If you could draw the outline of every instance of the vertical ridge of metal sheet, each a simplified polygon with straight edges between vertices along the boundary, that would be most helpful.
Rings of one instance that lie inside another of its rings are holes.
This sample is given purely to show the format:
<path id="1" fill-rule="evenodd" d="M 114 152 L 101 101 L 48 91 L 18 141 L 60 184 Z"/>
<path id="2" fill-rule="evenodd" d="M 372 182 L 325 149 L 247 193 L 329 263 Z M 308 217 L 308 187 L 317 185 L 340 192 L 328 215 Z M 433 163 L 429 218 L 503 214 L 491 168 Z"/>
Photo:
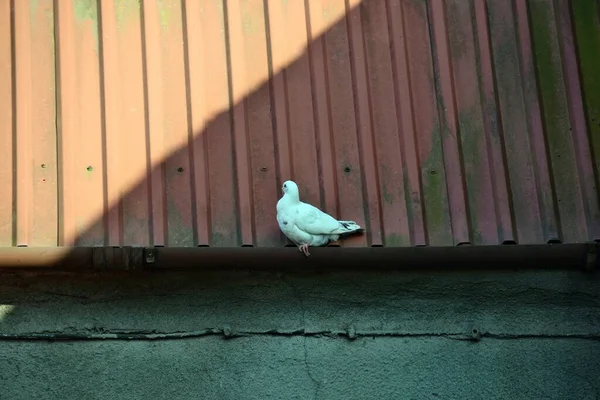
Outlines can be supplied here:
<path id="1" fill-rule="evenodd" d="M 159 86 L 157 92 L 161 99 L 164 115 L 161 136 L 163 148 L 161 157 L 162 173 L 163 228 L 167 246 L 194 247 L 193 194 L 191 187 L 190 154 L 187 113 L 188 106 L 187 99 L 186 59 L 184 49 L 184 36 L 185 24 L 183 12 L 183 2 L 175 0 L 162 0 L 157 3 L 156 15 L 152 25 L 158 38 L 157 53 L 162 72 Z M 153 171 L 157 165 L 153 165 Z"/>
<path id="2" fill-rule="evenodd" d="M 205 41 L 205 51 L 203 60 L 207 72 L 204 77 L 207 113 L 207 122 L 202 134 L 206 136 L 209 168 L 209 183 L 211 235 L 209 245 L 217 247 L 238 246 L 241 239 L 238 222 L 239 214 L 237 203 L 234 151 L 234 139 L 232 129 L 232 116 L 230 92 L 231 68 L 229 59 L 230 45 L 228 37 L 229 22 L 225 10 L 226 6 L 223 0 L 202 3 L 202 10 L 203 18 L 202 23 L 204 36 L 211 39 Z"/>
<path id="3" fill-rule="evenodd" d="M 165 148 L 164 153 L 165 189 L 163 194 L 165 203 L 165 228 L 167 232 L 167 245 L 172 246 L 190 247 L 194 245 L 192 198 L 190 160 L 190 151 L 188 139 L 188 132 L 186 86 L 187 82 L 185 78 L 184 33 L 185 25 L 182 9 L 182 2 L 178 0 L 162 0 L 158 2 L 159 10 L 160 53 L 163 69 L 162 89 L 163 105 L 165 113 L 163 135 Z"/>
<path id="4" fill-rule="evenodd" d="M 569 16 L 573 18 L 573 27 L 577 57 L 578 68 L 581 74 L 581 94 L 583 98 L 583 104 L 588 132 L 587 138 L 581 138 L 586 142 L 591 154 L 592 164 L 595 179 L 585 183 L 590 191 L 595 191 L 596 196 L 600 196 L 600 80 L 597 75 L 600 70 L 600 59 L 597 55 L 600 47 L 600 4 L 594 0 L 583 0 L 569 3 L 570 8 Z M 592 209 L 593 213 L 589 216 L 590 233 L 588 240 L 600 240 L 600 219 L 597 215 L 598 209 Z"/>
<path id="5" fill-rule="evenodd" d="M 282 195 L 281 188 L 284 181 L 294 179 L 293 156 L 290 146 L 288 112 L 286 80 L 286 72 L 280 68 L 285 62 L 288 55 L 288 49 L 286 41 L 288 26 L 286 18 L 289 4 L 265 1 L 265 21 L 267 33 L 267 46 L 269 83 L 272 121 L 274 132 L 274 151 L 276 159 L 276 185 L 277 201 Z M 278 230 L 278 244 L 294 245 L 284 236 L 282 232 Z M 297 5 L 299 2 L 292 3 Z"/>
<path id="6" fill-rule="evenodd" d="M 121 77 L 119 72 L 118 57 L 118 42 L 119 44 L 115 2 L 103 2 L 98 2 L 99 10 L 99 35 L 101 84 L 103 131 L 103 165 L 105 194 L 104 207 L 106 232 L 105 245 L 110 246 L 118 246 L 124 244 L 123 215 L 123 204 L 121 188 L 122 182 L 120 171 L 123 167 L 119 156 L 121 124 L 120 105 L 121 101 L 120 94 Z"/>
<path id="7" fill-rule="evenodd" d="M 319 174 L 318 145 L 316 141 L 314 117 L 312 106 L 313 97 L 310 82 L 310 70 L 307 53 L 307 26 L 305 6 L 304 1 L 282 3 L 280 18 L 285 26 L 284 41 L 284 46 L 280 47 L 283 56 L 276 67 L 283 72 L 283 83 L 285 90 L 285 97 L 284 101 L 286 112 L 287 131 L 289 136 L 289 143 L 294 179 L 299 186 L 301 200 L 322 207 Z"/>
<path id="8" fill-rule="evenodd" d="M 498 96 L 498 104 L 508 167 L 508 176 L 514 208 L 517 237 L 516 242 L 520 244 L 527 244 L 544 242 L 545 240 L 541 225 L 541 216 L 540 203 L 533 163 L 531 157 L 533 150 L 530 139 L 526 108 L 526 102 L 522 80 L 522 71 L 519 52 L 518 36 L 512 2 L 499 2 L 488 0 L 488 9 L 494 67 Z"/>
<path id="9" fill-rule="evenodd" d="M 4 149 L 3 155 L 0 159 L 0 180 L 2 187 L 0 194 L 0 246 L 9 247 L 14 245 L 14 232 L 15 224 L 14 215 L 16 182 L 14 176 L 16 156 L 15 151 L 16 140 L 15 117 L 14 113 L 16 89 L 14 79 L 16 70 L 13 56 L 14 26 L 13 1 L 4 1 L 0 5 L 0 87 L 4 88 L 4 92 L 0 99 L 0 147 Z"/>
<path id="10" fill-rule="evenodd" d="M 151 241 L 153 228 L 150 210 L 150 191 L 147 168 L 148 146 L 146 136 L 145 81 L 144 70 L 142 25 L 141 14 L 141 4 L 136 0 L 121 0 L 115 10 L 117 23 L 117 63 L 121 80 L 119 88 L 120 102 L 119 106 L 120 120 L 119 145 L 120 169 L 116 172 L 121 175 L 122 211 L 122 218 L 124 242 L 129 244 L 147 246 L 152 245 Z"/>
<path id="11" fill-rule="evenodd" d="M 523 90 L 523 96 L 525 104 L 525 115 L 527 119 L 530 144 L 532 149 L 533 174 L 538 197 L 540 213 L 540 222 L 542 230 L 542 241 L 548 241 L 562 240 L 562 235 L 558 218 L 553 167 L 548 156 L 547 132 L 542 125 L 542 116 L 539 95 L 532 49 L 532 43 L 529 22 L 529 11 L 525 0 L 513 0 L 513 14 L 517 38 L 521 71 L 521 79 Z"/>
<path id="12" fill-rule="evenodd" d="M 497 243 L 500 239 L 498 233 L 498 222 L 495 210 L 495 202 L 486 135 L 485 131 L 481 92 L 481 71 L 479 67 L 475 33 L 477 29 L 475 11 L 471 2 L 453 0 L 446 3 L 446 15 L 450 62 L 454 92 L 456 119 L 459 136 L 459 152 L 463 169 L 463 184 L 466 189 L 465 207 L 468 211 L 468 218 L 471 243 L 477 245 Z"/>
<path id="13" fill-rule="evenodd" d="M 600 47 L 600 4 L 594 0 L 580 0 L 582 1 L 569 2 L 570 8 L 569 16 L 572 16 L 576 43 L 578 68 L 581 73 L 581 88 L 588 132 L 587 142 L 591 153 L 593 170 L 595 179 L 587 184 L 590 190 L 596 192 L 596 196 L 600 198 L 600 80 L 597 75 L 600 70 L 600 59 L 597 54 Z M 592 214 L 589 222 L 594 228 L 590 233 L 589 240 L 595 240 L 600 241 L 600 219 L 596 214 Z"/>
<path id="14" fill-rule="evenodd" d="M 432 43 L 433 39 L 430 34 L 428 12 L 428 5 L 426 0 L 421 0 L 412 2 L 404 2 L 404 8 L 406 25 L 405 30 L 412 90 L 411 92 L 413 104 L 415 108 L 415 134 L 417 142 L 418 156 L 423 195 L 424 221 L 426 225 L 427 244 L 437 246 L 450 245 L 454 244 L 451 227 L 448 196 L 445 186 L 445 168 L 443 160 L 441 129 L 436 103 L 435 80 L 432 55 Z"/>
<path id="15" fill-rule="evenodd" d="M 280 192 L 277 188 L 275 165 L 277 157 L 275 153 L 275 138 L 271 106 L 271 93 L 268 80 L 270 71 L 267 43 L 269 39 L 270 33 L 267 28 L 268 12 L 267 6 L 264 0 L 258 1 L 241 1 L 241 11 L 243 18 L 243 44 L 244 49 L 242 53 L 245 70 L 246 83 L 243 88 L 245 108 L 248 161 L 248 166 L 250 203 L 252 242 L 246 242 L 242 244 L 264 247 L 272 246 L 279 242 L 279 233 L 275 230 L 276 212 L 276 203 Z"/>
<path id="16" fill-rule="evenodd" d="M 284 39 L 287 35 L 287 26 L 284 15 L 286 11 L 284 9 L 285 5 L 279 2 L 270 2 L 266 1 L 265 6 L 267 11 L 265 17 L 266 24 L 268 28 L 267 50 L 269 55 L 269 73 L 271 96 L 271 102 L 272 112 L 274 116 L 275 139 L 277 163 L 277 185 L 279 189 L 283 182 L 289 179 L 293 179 L 293 155 L 289 148 L 289 140 L 287 106 L 287 97 L 285 85 L 285 71 L 279 71 L 278 67 L 285 63 L 287 52 L 286 42 Z"/>
<path id="17" fill-rule="evenodd" d="M 43 0 L 36 3 L 30 3 L 30 22 L 32 49 L 31 68 L 32 92 L 36 94 L 30 97 L 32 125 L 31 135 L 32 157 L 29 163 L 33 162 L 31 181 L 33 188 L 29 201 L 32 206 L 31 222 L 30 228 L 31 246 L 58 246 L 58 188 L 59 184 L 58 179 L 57 136 L 56 72 L 54 14 L 54 0 Z"/>
<path id="18" fill-rule="evenodd" d="M 194 245 L 194 237 L 192 205 L 192 191 L 190 185 L 190 158 L 187 115 L 184 45 L 182 3 L 174 0 L 161 0 L 154 3 L 144 3 L 143 9 L 144 22 L 147 81 L 147 129 L 149 129 L 150 171 L 155 245 L 163 245 L 188 247 Z"/>
<path id="19" fill-rule="evenodd" d="M 329 89 L 330 85 L 326 61 L 327 57 L 326 38 L 322 33 L 325 29 L 326 24 L 322 7 L 309 0 L 305 0 L 305 17 L 307 29 L 308 53 L 310 72 L 310 81 L 313 105 L 313 114 L 317 155 L 320 179 L 319 179 L 322 209 L 335 217 L 340 215 L 340 207 L 337 192 L 338 185 L 335 171 L 337 163 L 333 135 L 330 93 Z"/>
<path id="20" fill-rule="evenodd" d="M 158 1 L 141 1 L 140 15 L 144 88 L 144 101 L 146 172 L 148 179 L 149 196 L 148 200 L 150 209 L 149 220 L 150 227 L 149 236 L 150 244 L 156 246 L 165 246 L 168 241 L 165 195 L 166 191 L 165 184 L 165 140 L 164 129 L 165 109 L 162 96 L 162 81 L 165 70 L 163 66 L 160 51 L 161 39 L 159 21 Z"/>
<path id="21" fill-rule="evenodd" d="M 31 72 L 31 35 L 29 31 L 31 22 L 29 6 L 26 2 L 17 1 L 13 3 L 15 26 L 14 32 L 15 50 L 15 56 L 14 65 L 16 78 L 15 82 L 16 100 L 16 127 L 17 131 L 16 142 L 16 180 L 15 184 L 16 196 L 16 236 L 15 240 L 17 246 L 26 246 L 31 245 L 31 204 L 30 200 L 32 188 L 32 165 L 32 115 L 30 101 L 30 96 L 34 95 L 32 91 Z"/>
<path id="22" fill-rule="evenodd" d="M 440 132 L 442 144 L 442 153 L 449 205 L 451 226 L 454 244 L 471 244 L 469 221 L 469 213 L 465 194 L 466 186 L 460 147 L 460 131 L 457 114 L 456 96 L 448 35 L 448 27 L 446 23 L 446 10 L 447 3 L 429 0 L 428 6 L 433 30 L 432 46 L 433 46 L 434 71 L 436 82 L 437 103 L 440 123 Z"/>
<path id="23" fill-rule="evenodd" d="M 354 117 L 355 113 L 352 69 L 351 64 L 351 51 L 347 25 L 345 20 L 341 23 L 336 23 L 345 15 L 346 9 L 345 0 L 336 0 L 326 4 L 329 8 L 323 17 L 329 29 L 325 32 L 326 63 L 331 112 L 333 137 L 336 144 L 334 149 L 336 162 L 335 168 L 337 175 L 337 192 L 339 204 L 339 213 L 336 218 L 342 220 L 352 220 L 363 226 L 365 222 L 363 206 L 364 202 L 362 190 L 360 157 L 359 153 L 356 121 Z M 347 238 L 339 244 L 345 247 L 355 247 L 364 246 L 366 242 L 364 234 Z"/>
<path id="24" fill-rule="evenodd" d="M 67 79 L 76 79 L 75 112 L 76 134 L 72 143 L 67 146 L 74 152 L 72 178 L 76 188 L 70 192 L 62 185 L 64 196 L 76 197 L 70 201 L 75 205 L 76 246 L 104 245 L 106 235 L 104 222 L 105 198 L 105 169 L 103 151 L 103 129 L 100 48 L 100 24 L 99 5 L 97 0 L 86 2 L 73 2 L 74 21 L 71 22 L 75 39 L 74 55 L 76 63 L 70 66 Z M 68 22 L 57 18 L 60 24 Z"/>
<path id="25" fill-rule="evenodd" d="M 56 77 L 58 108 L 58 162 L 59 246 L 85 245 L 104 245 L 104 225 L 103 221 L 104 207 L 104 168 L 102 158 L 102 126 L 99 64 L 98 17 L 96 0 L 88 3 L 55 1 L 56 51 Z"/>
<path id="26" fill-rule="evenodd" d="M 54 38 L 53 5 L 51 0 L 46 0 L 34 3 L 15 2 L 15 26 L 17 82 L 17 174 L 18 178 L 17 205 L 17 245 L 36 246 L 56 246 L 58 242 L 57 181 L 56 136 L 56 116 L 53 36 Z"/>
<path id="27" fill-rule="evenodd" d="M 504 139 L 502 133 L 502 120 L 499 111 L 499 106 L 495 68 L 493 58 L 486 0 L 474 0 L 473 8 L 475 21 L 478 52 L 476 56 L 479 60 L 481 87 L 481 100 L 484 117 L 484 130 L 488 156 L 492 193 L 492 199 L 497 223 L 498 243 L 512 243 L 516 241 L 513 219 L 513 206 L 506 162 L 506 153 Z"/>
<path id="28" fill-rule="evenodd" d="M 574 149 L 574 158 L 573 162 L 577 169 L 579 199 L 583 204 L 584 220 L 582 224 L 587 228 L 585 233 L 574 239 L 578 241 L 585 241 L 595 238 L 600 238 L 600 204 L 598 192 L 590 183 L 595 181 L 591 146 L 588 140 L 589 134 L 586 123 L 582 92 L 580 73 L 577 62 L 576 45 L 569 1 L 559 0 L 555 3 L 557 8 L 555 12 L 557 29 L 557 35 L 560 41 L 560 54 L 563 67 L 563 73 L 562 78 L 565 82 L 566 88 L 566 97 Z"/>
<path id="29" fill-rule="evenodd" d="M 560 223 L 561 240 L 569 242 L 575 242 L 584 241 L 587 236 L 587 224 L 581 190 L 577 165 L 577 158 L 569 109 L 566 82 L 563 78 L 564 74 L 556 19 L 557 15 L 552 1 L 540 0 L 530 0 L 528 4 L 531 24 L 532 51 L 535 58 L 538 85 L 540 94 L 539 99 L 548 151 L 548 161 L 553 180 L 553 192 Z"/>
<path id="30" fill-rule="evenodd" d="M 240 234 L 241 246 L 254 246 L 253 223 L 253 217 L 250 188 L 251 170 L 248 141 L 246 102 L 244 98 L 246 88 L 248 84 L 248 78 L 245 70 L 246 66 L 244 58 L 244 38 L 240 0 L 224 0 L 226 27 L 228 34 L 228 50 L 229 56 L 228 60 L 230 75 L 230 86 L 229 90 L 232 104 L 232 127 L 235 169 L 235 176 L 238 216 L 238 227 Z"/>
<path id="31" fill-rule="evenodd" d="M 394 45 L 393 37 L 390 33 L 391 28 L 386 13 L 386 2 L 370 2 L 361 7 L 361 13 L 365 44 L 365 55 L 370 102 L 371 123 L 375 150 L 375 156 L 371 161 L 378 174 L 378 201 L 382 234 L 382 245 L 389 247 L 409 246 L 411 242 L 410 223 L 406 217 L 407 209 L 404 176 L 405 178 L 405 156 L 401 150 L 401 140 L 399 124 L 399 99 L 395 89 L 397 82 L 394 78 L 394 62 L 392 58 L 394 51 L 390 51 Z"/>
<path id="32" fill-rule="evenodd" d="M 401 219 L 405 214 L 409 228 L 409 241 L 401 240 L 401 245 L 409 245 L 422 246 L 427 244 L 427 237 L 423 211 L 424 211 L 419 159 L 415 123 L 408 50 L 406 39 L 406 21 L 404 15 L 404 0 L 387 0 L 387 7 L 389 32 L 391 43 L 393 78 L 401 138 L 400 143 L 400 156 L 402 160 L 402 177 L 404 189 L 404 202 L 406 206 L 406 213 L 400 215 Z"/>
<path id="33" fill-rule="evenodd" d="M 203 57 L 206 51 L 204 42 L 202 39 L 204 26 L 202 17 L 203 9 L 198 1 L 192 0 L 185 0 L 182 4 L 182 14 L 184 30 L 183 40 L 185 45 L 184 52 L 186 67 L 187 102 L 188 142 L 190 153 L 190 165 L 191 193 L 193 200 L 192 209 L 196 246 L 209 246 L 211 234 L 210 230 L 211 222 L 210 199 L 208 180 L 209 173 L 208 168 L 207 143 L 205 129 L 208 120 L 207 111 L 207 103 L 205 99 L 206 87 L 204 82 L 206 74 Z"/>
<path id="34" fill-rule="evenodd" d="M 348 25 L 349 43 L 351 51 L 351 56 L 350 60 L 355 94 L 355 118 L 357 127 L 360 167 L 360 187 L 364 200 L 363 213 L 367 230 L 365 245 L 383 246 L 381 213 L 379 194 L 379 179 L 375 161 L 376 157 L 376 149 L 374 143 L 374 130 L 372 121 L 371 104 L 367 74 L 368 69 L 363 28 L 363 13 L 360 6 L 361 0 L 346 0 L 346 20 Z"/>
<path id="35" fill-rule="evenodd" d="M 77 230 L 76 225 L 76 206 L 73 194 L 77 192 L 77 188 L 74 182 L 75 150 L 75 142 L 77 134 L 76 117 L 79 113 L 76 97 L 77 85 L 77 73 L 75 49 L 75 38 L 73 2 L 55 2 L 56 50 L 56 79 L 59 103 L 58 108 L 59 121 L 58 142 L 58 156 L 59 194 L 58 198 L 59 216 L 59 235 L 58 242 L 59 246 L 73 246 L 76 241 Z"/>

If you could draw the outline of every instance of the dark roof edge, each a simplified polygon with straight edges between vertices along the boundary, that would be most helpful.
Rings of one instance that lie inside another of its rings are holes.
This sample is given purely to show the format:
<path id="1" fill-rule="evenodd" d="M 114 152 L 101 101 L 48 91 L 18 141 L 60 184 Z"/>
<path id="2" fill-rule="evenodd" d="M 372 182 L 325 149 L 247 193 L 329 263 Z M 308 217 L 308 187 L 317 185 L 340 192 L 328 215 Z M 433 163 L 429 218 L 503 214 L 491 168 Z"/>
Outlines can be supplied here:
<path id="1" fill-rule="evenodd" d="M 355 248 L 328 247 L 322 248 L 310 248 L 311 256 L 307 258 L 294 247 L 280 248 L 211 248 L 207 247 L 191 248 L 160 247 L 156 248 L 130 247 L 80 247 L 72 248 L 58 247 L 32 248 L 22 247 L 0 248 L 0 268 L 34 268 L 89 271 L 106 270 L 198 270 L 230 268 L 282 270 L 316 268 L 323 270 L 414 270 L 431 269 L 440 270 L 475 269 L 502 269 L 507 270 L 528 268 L 546 269 L 550 268 L 596 270 L 600 264 L 597 255 L 600 250 L 600 243 L 581 243 L 575 244 L 460 246 L 455 247 Z"/>

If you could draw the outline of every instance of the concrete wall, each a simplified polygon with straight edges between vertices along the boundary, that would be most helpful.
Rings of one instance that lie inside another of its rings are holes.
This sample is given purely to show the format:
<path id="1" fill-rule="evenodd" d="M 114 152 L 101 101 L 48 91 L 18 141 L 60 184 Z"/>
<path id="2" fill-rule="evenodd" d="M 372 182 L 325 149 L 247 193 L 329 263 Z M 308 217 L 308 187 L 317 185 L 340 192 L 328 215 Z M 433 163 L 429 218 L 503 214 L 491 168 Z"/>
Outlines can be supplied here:
<path id="1" fill-rule="evenodd" d="M 597 274 L 562 271 L 509 271 L 505 272 L 419 273 L 294 273 L 244 272 L 177 274 L 158 273 L 95 275 L 58 274 L 42 275 L 33 272 L 3 273 L 0 282 L 0 376 L 0 399 L 442 399 L 596 399 L 600 397 L 600 283 Z M 43 340 L 53 337 L 72 338 L 68 341 Z"/>

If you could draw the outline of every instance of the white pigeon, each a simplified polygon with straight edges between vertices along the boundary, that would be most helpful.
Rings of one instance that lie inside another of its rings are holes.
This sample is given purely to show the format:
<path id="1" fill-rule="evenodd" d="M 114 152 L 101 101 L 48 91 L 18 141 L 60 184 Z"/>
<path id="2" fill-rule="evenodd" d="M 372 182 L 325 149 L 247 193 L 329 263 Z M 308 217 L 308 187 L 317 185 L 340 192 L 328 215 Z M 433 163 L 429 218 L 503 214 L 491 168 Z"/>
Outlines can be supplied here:
<path id="1" fill-rule="evenodd" d="M 283 197 L 277 202 L 277 221 L 280 229 L 307 257 L 311 254 L 307 251 L 309 246 L 322 246 L 327 244 L 331 241 L 336 241 L 342 235 L 363 231 L 363 229 L 353 221 L 339 221 L 315 207 L 309 204 L 300 201 L 298 187 L 295 182 L 288 180 L 282 184 Z"/>

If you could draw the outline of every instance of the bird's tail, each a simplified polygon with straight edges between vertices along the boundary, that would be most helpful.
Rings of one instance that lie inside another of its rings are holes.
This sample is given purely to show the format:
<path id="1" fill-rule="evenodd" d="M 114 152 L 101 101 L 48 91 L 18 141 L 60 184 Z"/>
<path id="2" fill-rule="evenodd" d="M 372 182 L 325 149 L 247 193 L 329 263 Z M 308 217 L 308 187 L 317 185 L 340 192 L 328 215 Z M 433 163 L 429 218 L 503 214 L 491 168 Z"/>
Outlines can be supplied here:
<path id="1" fill-rule="evenodd" d="M 340 227 L 334 232 L 331 232 L 337 234 L 344 235 L 356 232 L 362 232 L 365 230 L 359 226 L 356 222 L 352 221 L 337 221 L 340 223 Z"/>

